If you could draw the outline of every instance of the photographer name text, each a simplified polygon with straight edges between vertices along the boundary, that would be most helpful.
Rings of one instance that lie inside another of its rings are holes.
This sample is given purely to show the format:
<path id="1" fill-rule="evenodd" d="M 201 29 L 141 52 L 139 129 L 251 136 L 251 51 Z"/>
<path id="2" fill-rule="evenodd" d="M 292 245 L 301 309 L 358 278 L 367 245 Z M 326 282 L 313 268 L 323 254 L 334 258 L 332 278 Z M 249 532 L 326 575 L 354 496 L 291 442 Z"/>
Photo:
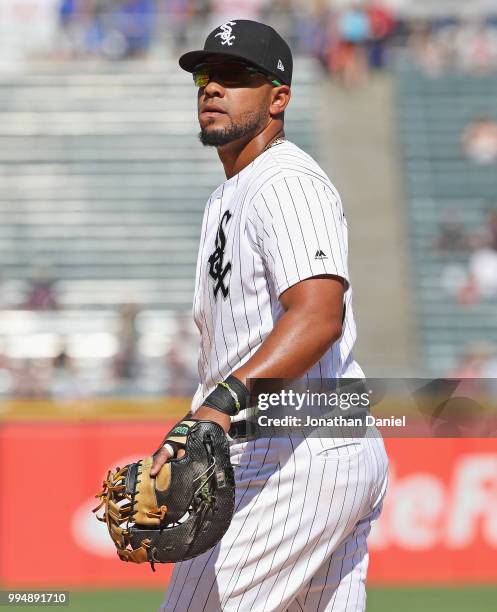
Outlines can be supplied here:
<path id="1" fill-rule="evenodd" d="M 347 417 L 340 415 L 329 417 L 312 417 L 308 415 L 304 418 L 292 415 L 277 418 L 266 415 L 260 415 L 257 419 L 259 426 L 264 427 L 362 427 L 366 426 L 387 427 L 406 427 L 406 416 L 376 417 L 372 415 L 366 415 L 362 417 Z"/>

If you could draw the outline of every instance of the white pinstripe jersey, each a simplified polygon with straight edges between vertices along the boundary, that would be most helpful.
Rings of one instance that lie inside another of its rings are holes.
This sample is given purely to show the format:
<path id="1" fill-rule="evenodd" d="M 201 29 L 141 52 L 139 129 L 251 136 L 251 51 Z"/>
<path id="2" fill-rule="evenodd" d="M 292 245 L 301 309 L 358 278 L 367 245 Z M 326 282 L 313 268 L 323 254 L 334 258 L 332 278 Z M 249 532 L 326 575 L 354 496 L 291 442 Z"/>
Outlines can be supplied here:
<path id="1" fill-rule="evenodd" d="M 352 308 L 352 295 L 347 264 L 348 249 L 347 225 L 339 195 L 327 176 L 314 159 L 293 143 L 284 141 L 269 148 L 236 175 L 227 180 L 212 193 L 205 209 L 197 264 L 193 314 L 201 335 L 198 365 L 200 383 L 192 402 L 192 411 L 196 410 L 218 381 L 224 379 L 252 356 L 270 332 L 283 311 L 278 298 L 283 291 L 300 281 L 316 275 L 333 274 L 346 279 L 345 312 L 342 335 L 306 375 L 310 378 L 364 377 L 363 372 L 351 355 L 356 336 L 356 329 Z"/>

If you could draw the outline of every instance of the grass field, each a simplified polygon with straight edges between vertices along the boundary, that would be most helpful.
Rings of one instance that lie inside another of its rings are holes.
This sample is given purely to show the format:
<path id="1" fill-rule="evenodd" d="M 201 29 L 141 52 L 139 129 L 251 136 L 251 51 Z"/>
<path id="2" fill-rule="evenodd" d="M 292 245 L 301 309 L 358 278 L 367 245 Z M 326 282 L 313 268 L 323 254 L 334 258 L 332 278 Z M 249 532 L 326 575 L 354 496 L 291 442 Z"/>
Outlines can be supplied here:
<path id="1" fill-rule="evenodd" d="M 369 590 L 367 612 L 495 612 L 497 608 L 497 587 L 460 588 L 456 589 L 434 588 L 394 588 L 377 588 Z M 89 592 L 72 592 L 70 596 L 70 606 L 61 609 L 79 612 L 156 612 L 163 596 L 162 591 L 91 591 Z"/>

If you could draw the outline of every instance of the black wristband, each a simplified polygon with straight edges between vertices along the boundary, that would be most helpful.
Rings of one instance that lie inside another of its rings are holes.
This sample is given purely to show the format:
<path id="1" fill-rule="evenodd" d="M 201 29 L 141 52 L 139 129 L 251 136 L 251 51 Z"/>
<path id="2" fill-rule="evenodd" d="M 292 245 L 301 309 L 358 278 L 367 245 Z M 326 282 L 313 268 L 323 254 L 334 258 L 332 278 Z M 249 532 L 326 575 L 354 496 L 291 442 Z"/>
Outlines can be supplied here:
<path id="1" fill-rule="evenodd" d="M 248 405 L 249 392 L 246 386 L 238 379 L 234 376 L 230 375 L 223 381 L 218 382 L 216 387 L 208 397 L 204 400 L 202 405 L 208 406 L 228 415 L 233 416 L 238 414 L 240 410 L 244 410 Z"/>

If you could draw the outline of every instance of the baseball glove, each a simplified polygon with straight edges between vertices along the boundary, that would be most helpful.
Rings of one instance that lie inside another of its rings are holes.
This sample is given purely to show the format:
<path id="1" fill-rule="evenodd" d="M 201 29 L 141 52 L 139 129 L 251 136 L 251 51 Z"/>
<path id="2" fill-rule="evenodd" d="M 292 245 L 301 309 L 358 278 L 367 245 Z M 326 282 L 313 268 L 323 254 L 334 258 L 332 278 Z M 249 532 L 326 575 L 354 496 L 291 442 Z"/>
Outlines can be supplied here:
<path id="1" fill-rule="evenodd" d="M 166 437 L 185 449 L 185 455 L 180 459 L 172 459 L 165 463 L 155 478 L 149 476 L 153 461 L 152 456 L 109 472 L 103 483 L 102 491 L 96 496 L 102 501 L 94 511 L 98 519 L 106 523 L 120 560 L 139 563 L 148 561 L 155 572 L 154 563 L 166 563 L 186 560 L 201 554 L 216 544 L 226 532 L 234 513 L 234 475 L 230 460 L 228 441 L 222 428 L 212 421 L 189 419 L 178 423 Z M 102 517 L 97 514 L 102 507 L 104 511 Z"/>

